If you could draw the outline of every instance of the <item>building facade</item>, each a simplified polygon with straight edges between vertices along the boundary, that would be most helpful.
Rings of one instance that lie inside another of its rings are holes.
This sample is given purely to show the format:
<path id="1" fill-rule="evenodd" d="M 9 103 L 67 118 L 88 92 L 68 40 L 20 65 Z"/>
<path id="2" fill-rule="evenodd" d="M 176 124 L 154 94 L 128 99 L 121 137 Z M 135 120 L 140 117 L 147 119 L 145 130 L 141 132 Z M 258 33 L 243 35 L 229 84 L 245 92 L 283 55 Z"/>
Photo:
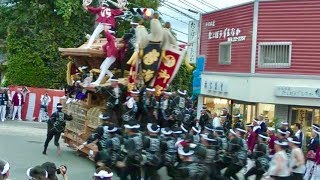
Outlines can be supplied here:
<path id="1" fill-rule="evenodd" d="M 320 16 L 320 0 L 280 0 L 276 1 L 270 0 L 257 1 L 202 15 L 200 26 L 200 50 L 199 55 L 204 56 L 206 60 L 205 69 L 202 74 L 201 91 L 199 98 L 199 107 L 206 103 L 208 108 L 220 114 L 222 107 L 228 107 L 232 114 L 242 113 L 246 122 L 251 122 L 253 118 L 260 114 L 266 115 L 271 122 L 286 120 L 292 124 L 301 123 L 305 129 L 310 128 L 312 123 L 320 123 L 320 61 L 319 57 L 320 51 L 316 50 L 320 47 L 320 26 L 319 22 Z"/>

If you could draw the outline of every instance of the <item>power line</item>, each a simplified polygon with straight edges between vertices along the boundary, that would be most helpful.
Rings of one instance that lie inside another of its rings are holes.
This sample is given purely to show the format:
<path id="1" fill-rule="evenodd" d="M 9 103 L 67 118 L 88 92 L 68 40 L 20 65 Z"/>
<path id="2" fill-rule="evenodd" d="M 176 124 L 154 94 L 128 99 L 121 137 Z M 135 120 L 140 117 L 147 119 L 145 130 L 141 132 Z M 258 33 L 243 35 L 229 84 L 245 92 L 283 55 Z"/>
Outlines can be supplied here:
<path id="1" fill-rule="evenodd" d="M 204 5 L 208 6 L 213 9 L 218 10 L 219 8 L 218 7 L 211 4 L 203 0 L 195 0 L 197 1 Z"/>
<path id="2" fill-rule="evenodd" d="M 207 12 L 202 9 L 188 2 L 189 4 L 186 3 L 186 1 L 178 0 L 179 1 L 183 4 L 191 8 L 194 8 L 198 11 L 202 12 L 203 13 L 204 12 L 205 13 Z M 189 5 L 190 4 L 192 5 Z"/>
<path id="3" fill-rule="evenodd" d="M 172 7 L 172 6 L 165 3 L 162 4 L 164 5 L 170 9 L 181 14 L 182 14 L 187 17 L 191 19 L 196 20 L 195 18 L 181 11 L 174 7 Z"/>
<path id="4" fill-rule="evenodd" d="M 176 20 L 185 24 L 189 24 L 188 23 L 179 19 L 165 13 L 159 11 L 159 13 L 169 17 Z"/>
<path id="5" fill-rule="evenodd" d="M 190 12 L 197 14 L 199 14 L 199 12 L 197 12 L 197 11 L 192 9 L 188 9 L 184 7 L 180 7 L 182 6 L 178 7 L 180 8 Z M 166 3 L 168 3 L 174 6 L 176 6 L 176 4 L 171 3 L 173 2 L 166 1 Z"/>
<path id="6" fill-rule="evenodd" d="M 173 29 L 171 30 L 173 30 L 182 34 L 187 35 L 189 34 L 184 32 L 183 32 L 179 30 L 171 28 Z"/>

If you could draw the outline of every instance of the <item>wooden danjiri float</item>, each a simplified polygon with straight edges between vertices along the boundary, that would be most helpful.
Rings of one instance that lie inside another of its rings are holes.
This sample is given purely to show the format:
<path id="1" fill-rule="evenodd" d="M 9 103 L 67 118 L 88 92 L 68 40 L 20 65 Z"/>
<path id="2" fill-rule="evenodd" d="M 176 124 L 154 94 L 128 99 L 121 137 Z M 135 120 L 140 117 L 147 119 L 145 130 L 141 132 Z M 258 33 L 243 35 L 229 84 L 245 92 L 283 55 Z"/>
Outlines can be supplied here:
<path id="1" fill-rule="evenodd" d="M 112 57 L 109 52 L 114 52 L 114 43 L 119 51 L 117 59 L 113 65 L 117 65 L 122 70 L 115 70 L 111 65 L 111 71 L 119 80 L 119 82 L 126 86 L 129 92 L 138 85 L 155 87 L 157 97 L 165 90 L 172 81 L 177 73 L 183 61 L 191 71 L 193 67 L 189 64 L 185 54 L 185 48 L 178 45 L 175 37 L 171 34 L 170 23 L 162 25 L 159 20 L 159 14 L 155 12 L 150 20 L 150 34 L 144 26 L 143 16 L 136 19 L 131 19 L 131 25 L 133 29 L 128 30 L 128 34 L 134 34 L 127 40 L 125 34 L 123 38 L 116 38 L 107 33 L 106 29 L 106 38 L 102 38 L 91 41 L 90 40 L 78 48 L 59 48 L 60 53 L 69 59 L 67 74 L 67 81 L 70 87 L 80 79 L 80 87 L 87 96 L 84 100 L 72 100 L 62 99 L 61 102 L 64 106 L 64 111 L 73 116 L 73 121 L 68 122 L 66 128 L 64 135 L 65 142 L 72 147 L 76 147 L 82 144 L 92 133 L 100 123 L 99 115 L 106 111 L 106 95 L 95 92 L 95 85 L 106 86 L 110 85 L 107 80 L 109 76 L 104 76 L 104 80 L 96 84 L 98 80 L 92 84 L 90 84 L 93 79 L 100 74 L 100 66 L 104 69 L 103 62 L 107 62 L 107 58 Z M 80 150 L 86 154 L 91 155 L 98 151 L 97 146 L 91 143 Z M 90 71 L 90 77 L 95 77 L 91 80 L 81 78 L 77 73 L 77 71 L 81 71 L 84 66 Z M 114 18 L 114 17 L 104 16 L 104 18 Z M 86 10 L 90 10 L 90 7 L 85 7 Z M 132 47 L 130 51 L 128 47 Z M 106 7 L 99 7 L 103 9 Z"/>
<path id="2" fill-rule="evenodd" d="M 68 99 L 61 99 L 61 103 L 63 104 L 63 112 L 73 115 L 73 121 L 67 122 L 66 129 L 63 136 L 65 141 L 69 146 L 74 148 L 82 144 L 92 133 L 101 123 L 99 117 L 99 115 L 105 112 L 106 108 L 106 95 L 95 92 L 95 86 L 86 86 L 81 81 L 80 85 L 86 92 L 87 98 L 83 100 L 74 100 L 67 102 Z M 105 58 L 105 53 L 102 49 L 102 45 L 106 43 L 106 39 L 97 39 L 93 44 L 90 49 L 83 48 L 88 44 L 86 43 L 77 48 L 59 48 L 60 53 L 64 56 L 68 57 L 69 61 L 67 67 L 67 81 L 69 86 L 72 86 L 75 81 L 79 80 L 80 76 L 78 76 L 81 67 L 86 67 L 91 70 L 90 72 L 91 76 L 96 76 L 100 72 L 99 68 L 101 64 Z M 81 151 L 85 154 L 90 155 L 90 150 L 94 153 L 98 151 L 97 146 L 93 143 L 85 146 Z M 105 81 L 109 78 L 107 75 L 99 86 L 107 86 L 111 84 Z M 119 78 L 119 82 L 127 86 L 127 78 Z M 113 73 L 117 74 L 118 70 L 114 68 Z"/>

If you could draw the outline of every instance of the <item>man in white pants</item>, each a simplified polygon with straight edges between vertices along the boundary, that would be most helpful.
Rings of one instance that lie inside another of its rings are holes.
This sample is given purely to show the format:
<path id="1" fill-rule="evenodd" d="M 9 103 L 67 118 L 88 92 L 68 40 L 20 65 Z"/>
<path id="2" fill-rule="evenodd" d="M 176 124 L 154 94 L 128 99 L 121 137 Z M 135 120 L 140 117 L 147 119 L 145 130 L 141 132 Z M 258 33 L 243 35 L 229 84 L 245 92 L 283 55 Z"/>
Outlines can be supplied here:
<path id="1" fill-rule="evenodd" d="M 6 115 L 6 111 L 8 100 L 8 95 L 3 87 L 2 89 L 1 87 L 0 92 L 0 117 L 2 122 L 6 121 L 5 120 Z"/>
<path id="2" fill-rule="evenodd" d="M 14 120 L 16 115 L 17 112 L 18 114 L 18 119 L 19 121 L 23 120 L 21 118 L 21 112 L 22 106 L 24 102 L 24 97 L 22 93 L 22 89 L 20 89 L 13 95 L 12 102 L 12 103 L 14 107 L 12 118 L 12 120 Z"/>
<path id="3" fill-rule="evenodd" d="M 110 66 L 116 61 L 116 58 L 118 54 L 118 50 L 116 46 L 116 44 L 115 37 L 109 33 L 108 29 L 105 29 L 105 31 L 107 42 L 102 48 L 106 53 L 107 57 L 106 58 L 101 65 L 100 68 L 101 71 L 98 78 L 95 82 L 91 83 L 91 85 L 99 85 L 107 73 L 108 77 L 109 75 L 109 80 L 113 77 L 113 73 L 109 70 Z"/>

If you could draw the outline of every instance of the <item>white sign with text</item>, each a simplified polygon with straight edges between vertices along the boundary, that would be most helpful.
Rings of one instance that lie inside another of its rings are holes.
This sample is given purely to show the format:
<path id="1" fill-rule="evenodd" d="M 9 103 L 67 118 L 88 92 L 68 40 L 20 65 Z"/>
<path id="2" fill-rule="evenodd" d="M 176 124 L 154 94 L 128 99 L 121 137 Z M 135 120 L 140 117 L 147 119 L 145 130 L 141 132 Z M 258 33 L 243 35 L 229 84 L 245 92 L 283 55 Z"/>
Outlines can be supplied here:
<path id="1" fill-rule="evenodd" d="M 187 53 L 190 59 L 190 63 L 196 63 L 196 59 L 198 54 L 198 39 L 199 25 L 199 21 L 189 21 L 188 32 L 188 44 L 189 44 Z"/>
<path id="2" fill-rule="evenodd" d="M 276 96 L 285 97 L 294 97 L 311 98 L 320 98 L 320 87 L 318 88 L 300 87 L 295 87 L 281 86 L 277 86 L 275 89 L 275 94 Z"/>

